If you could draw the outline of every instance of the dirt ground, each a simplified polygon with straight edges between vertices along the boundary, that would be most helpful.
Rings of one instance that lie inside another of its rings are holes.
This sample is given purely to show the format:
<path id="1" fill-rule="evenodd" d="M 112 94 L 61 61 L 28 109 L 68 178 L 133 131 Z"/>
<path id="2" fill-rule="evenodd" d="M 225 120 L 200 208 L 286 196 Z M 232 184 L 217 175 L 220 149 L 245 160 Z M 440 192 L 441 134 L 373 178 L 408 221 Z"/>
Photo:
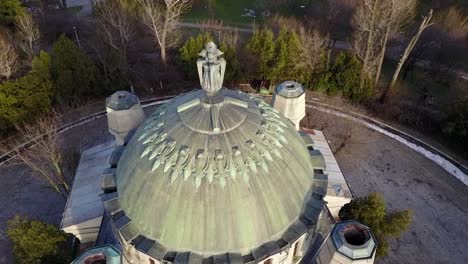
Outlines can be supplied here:
<path id="1" fill-rule="evenodd" d="M 337 151 L 336 158 L 354 195 L 362 196 L 374 191 L 380 193 L 385 197 L 389 209 L 410 209 L 414 211 L 414 220 L 409 230 L 399 239 L 391 242 L 391 250 L 388 256 L 376 262 L 381 263 L 467 263 L 468 257 L 467 243 L 468 239 L 468 208 L 468 187 L 434 163 L 398 142 L 376 132 L 354 125 L 343 119 L 320 113 L 313 113 L 309 119 L 310 123 L 323 130 L 333 150 Z"/>
<path id="2" fill-rule="evenodd" d="M 466 245 L 468 238 L 468 209 L 464 208 L 468 203 L 468 188 L 435 164 L 401 144 L 382 135 L 335 117 L 313 112 L 304 120 L 303 124 L 324 131 L 353 193 L 360 196 L 376 190 L 385 196 L 390 208 L 411 208 L 414 212 L 414 222 L 409 230 L 398 240 L 391 243 L 392 247 L 390 254 L 376 263 L 464 263 L 468 256 Z M 6 235 L 6 221 L 16 214 L 25 215 L 59 225 L 65 203 L 62 198 L 55 194 L 25 168 L 20 166 L 0 168 L 0 264 L 12 263 L 11 246 Z M 71 144 L 77 144 L 83 149 L 105 142 L 113 138 L 107 131 L 106 118 L 102 118 L 67 132 L 66 139 Z M 151 112 L 154 108 L 145 110 Z"/>

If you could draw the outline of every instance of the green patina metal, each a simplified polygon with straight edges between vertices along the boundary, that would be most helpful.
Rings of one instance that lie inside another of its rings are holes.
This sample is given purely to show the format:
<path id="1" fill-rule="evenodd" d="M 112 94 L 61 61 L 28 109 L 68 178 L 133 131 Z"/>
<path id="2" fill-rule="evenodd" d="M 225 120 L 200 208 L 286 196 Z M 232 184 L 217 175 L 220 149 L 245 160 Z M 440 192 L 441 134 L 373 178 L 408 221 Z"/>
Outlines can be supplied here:
<path id="1" fill-rule="evenodd" d="M 226 63 L 213 43 L 209 43 L 201 53 L 202 58 L 197 63 L 202 89 L 175 98 L 158 109 L 135 133 L 127 145 L 117 165 L 116 186 L 118 197 L 105 203 L 107 210 L 111 213 L 116 227 L 124 238 L 129 241 L 141 236 L 152 245 L 147 253 L 159 259 L 168 252 L 191 252 L 205 256 L 235 252 L 238 256 L 252 253 L 254 258 L 260 260 L 267 256 L 264 249 L 280 247 L 275 241 L 287 241 L 291 243 L 314 225 L 322 206 L 323 184 L 314 179 L 314 164 L 304 141 L 291 123 L 262 100 L 236 91 L 221 89 Z M 133 242 L 137 248 L 139 243 Z"/>
<path id="2" fill-rule="evenodd" d="M 280 238 L 283 233 L 300 215 L 307 194 L 313 182 L 313 165 L 305 143 L 291 123 L 262 100 L 234 91 L 223 89 L 214 96 L 207 97 L 202 89 L 175 98 L 157 110 L 137 131 L 126 147 L 117 167 L 116 182 L 121 207 L 141 234 L 162 244 L 169 250 L 195 252 L 204 255 L 232 252 L 246 253 L 264 243 Z"/>

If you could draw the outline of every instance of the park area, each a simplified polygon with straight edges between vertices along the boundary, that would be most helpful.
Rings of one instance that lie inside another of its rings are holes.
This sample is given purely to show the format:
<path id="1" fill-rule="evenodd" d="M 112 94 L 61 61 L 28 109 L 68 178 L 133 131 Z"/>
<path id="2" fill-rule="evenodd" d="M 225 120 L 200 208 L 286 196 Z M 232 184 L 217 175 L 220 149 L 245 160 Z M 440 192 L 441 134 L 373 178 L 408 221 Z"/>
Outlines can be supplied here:
<path id="1" fill-rule="evenodd" d="M 189 22 L 199 22 L 205 20 L 214 20 L 223 21 L 224 24 L 234 26 L 253 26 L 254 22 L 259 23 L 261 22 L 273 13 L 277 12 L 282 15 L 290 15 L 297 16 L 304 15 L 306 6 L 315 1 L 307 0 L 281 1 L 273 1 L 259 0 L 255 1 L 249 0 L 238 0 L 234 1 L 222 0 L 197 0 L 193 2 L 191 10 L 184 16 L 183 20 Z"/>
<path id="2" fill-rule="evenodd" d="M 409 230 L 399 239 L 391 243 L 391 250 L 385 258 L 379 260 L 375 263 L 461 263 L 468 258 L 465 246 L 468 239 L 468 223 L 460 219 L 468 219 L 468 213 L 464 207 L 468 202 L 468 188 L 436 164 L 398 142 L 346 120 L 318 112 L 310 110 L 301 125 L 324 131 L 354 195 L 361 196 L 376 191 L 383 195 L 390 209 L 411 209 L 414 213 L 414 220 Z M 0 189 L 0 198 L 3 202 L 0 206 L 0 257 L 0 264 L 11 263 L 11 245 L 6 234 L 6 221 L 16 215 L 24 215 L 56 224 L 60 224 L 65 201 L 46 186 L 46 184 L 32 175 L 28 168 L 18 165 L 0 169 L 1 182 Z M 67 131 L 64 136 L 67 143 L 75 144 L 84 150 L 113 139 L 107 131 L 107 123 L 104 117 Z M 155 110 L 155 106 L 145 109 L 147 115 Z"/>

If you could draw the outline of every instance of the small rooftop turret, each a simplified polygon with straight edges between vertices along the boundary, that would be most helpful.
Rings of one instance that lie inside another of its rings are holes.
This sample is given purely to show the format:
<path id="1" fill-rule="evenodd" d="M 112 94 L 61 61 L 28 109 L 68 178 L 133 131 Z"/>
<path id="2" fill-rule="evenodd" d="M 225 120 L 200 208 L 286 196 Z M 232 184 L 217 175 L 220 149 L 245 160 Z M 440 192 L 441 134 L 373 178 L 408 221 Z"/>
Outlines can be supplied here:
<path id="1" fill-rule="evenodd" d="M 299 129 L 299 124 L 301 120 L 305 117 L 305 92 L 302 85 L 296 82 L 292 81 L 285 81 L 277 86 L 273 95 L 272 106 L 281 113 L 292 122 L 295 126 L 298 131 Z"/>
<path id="2" fill-rule="evenodd" d="M 109 132 L 115 136 L 117 145 L 124 145 L 124 140 L 128 133 L 133 129 L 139 126 L 145 119 L 145 115 L 139 101 L 138 97 L 135 95 L 126 91 L 118 91 L 106 99 L 106 106 L 108 121 Z"/>
<path id="3" fill-rule="evenodd" d="M 353 221 L 344 221 L 336 224 L 333 229 L 330 236 L 324 243 L 321 248 L 316 259 L 319 264 L 323 263 L 338 264 L 373 264 L 377 247 L 377 242 L 370 228 L 356 221 L 352 220 Z"/>

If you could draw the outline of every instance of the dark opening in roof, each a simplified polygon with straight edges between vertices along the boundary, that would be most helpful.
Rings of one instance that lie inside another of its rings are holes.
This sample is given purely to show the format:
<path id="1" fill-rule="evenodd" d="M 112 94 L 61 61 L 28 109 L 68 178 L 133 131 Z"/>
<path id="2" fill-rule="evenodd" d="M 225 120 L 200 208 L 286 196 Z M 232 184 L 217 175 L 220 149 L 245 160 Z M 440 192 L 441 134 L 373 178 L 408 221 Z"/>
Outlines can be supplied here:
<path id="1" fill-rule="evenodd" d="M 367 229 L 355 224 L 351 224 L 347 226 L 346 226 L 343 232 L 344 237 L 346 241 L 347 242 L 352 245 L 357 246 L 363 245 L 371 238 Z"/>
<path id="2" fill-rule="evenodd" d="M 106 264 L 106 256 L 103 254 L 98 254 L 87 257 L 84 261 L 84 264 Z"/>

